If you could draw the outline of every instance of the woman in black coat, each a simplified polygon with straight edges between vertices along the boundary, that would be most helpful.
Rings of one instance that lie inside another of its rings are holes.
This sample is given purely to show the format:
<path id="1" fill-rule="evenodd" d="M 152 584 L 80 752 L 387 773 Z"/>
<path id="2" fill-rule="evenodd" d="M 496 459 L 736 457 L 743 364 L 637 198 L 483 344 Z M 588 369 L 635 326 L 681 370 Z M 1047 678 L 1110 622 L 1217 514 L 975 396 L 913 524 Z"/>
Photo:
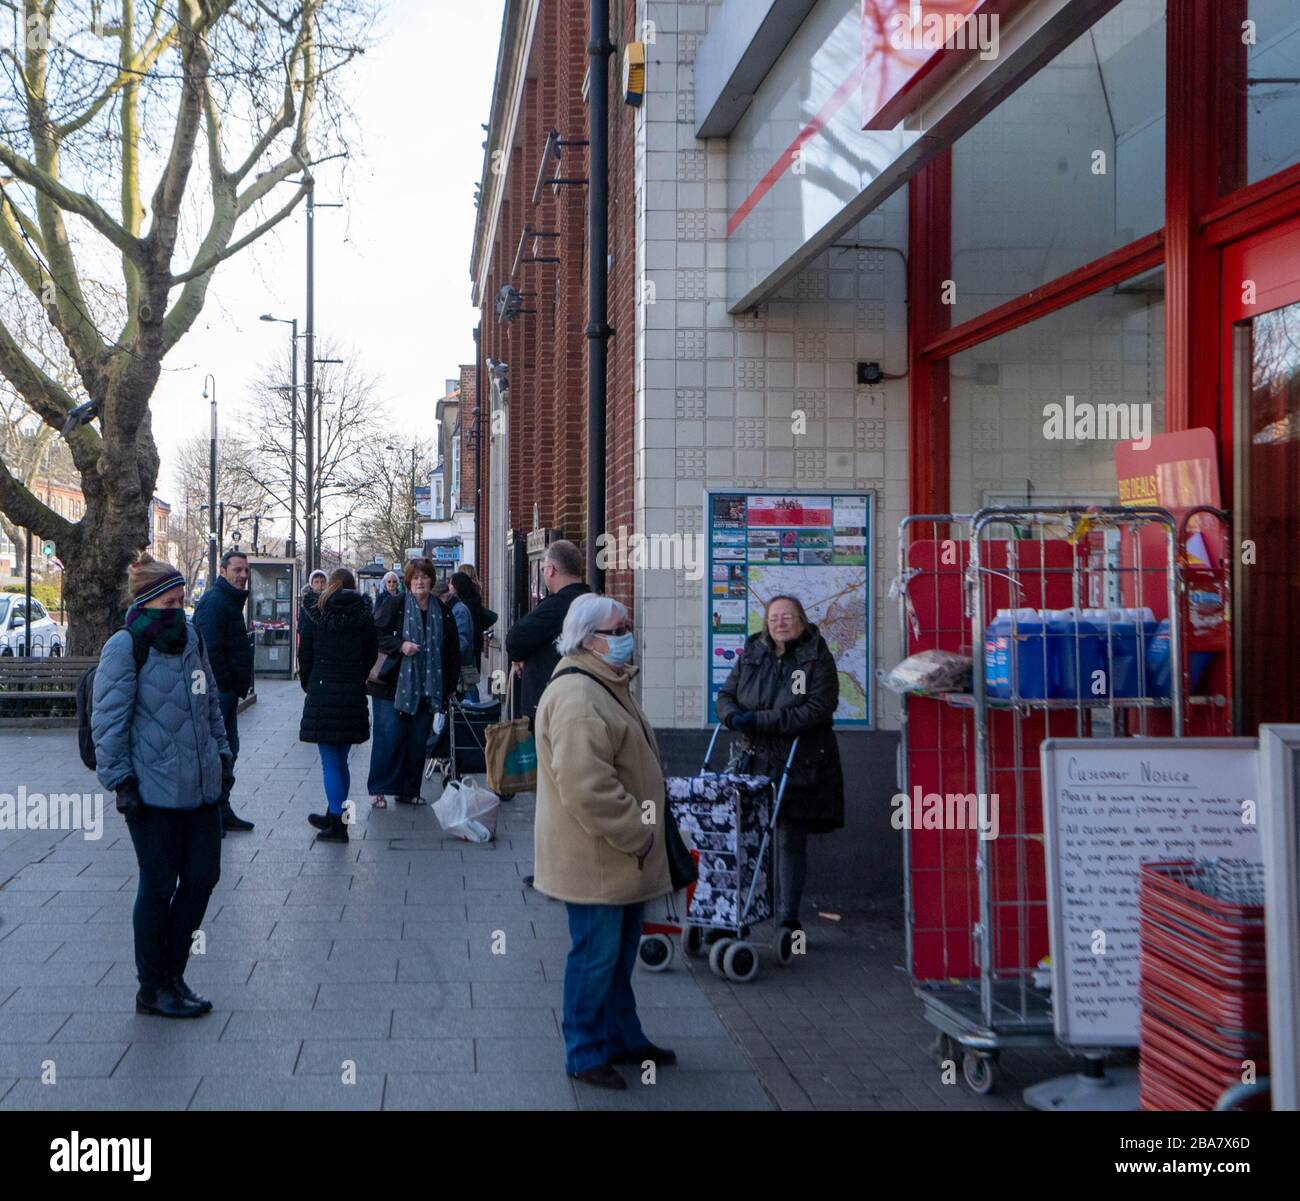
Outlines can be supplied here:
<path id="1" fill-rule="evenodd" d="M 456 689 L 460 668 L 459 636 L 451 613 L 433 593 L 436 572 L 431 561 L 419 557 L 406 564 L 404 592 L 381 596 L 374 613 L 378 650 L 387 656 L 378 683 L 367 682 L 367 690 L 373 699 L 374 731 L 367 788 L 375 808 L 385 808 L 389 793 L 400 803 L 418 804 L 424 762 L 430 751 L 430 734 L 436 712 L 448 713 L 449 699 Z"/>
<path id="2" fill-rule="evenodd" d="M 779 896 L 781 925 L 790 931 L 800 931 L 799 910 L 806 874 L 808 834 L 838 830 L 844 823 L 844 786 L 838 747 L 831 723 L 838 704 L 838 673 L 833 656 L 814 624 L 809 623 L 801 603 L 793 597 L 776 596 L 766 606 L 763 631 L 750 637 L 717 699 L 717 716 L 728 728 L 741 733 L 741 748 L 751 756 L 749 770 L 780 780 L 794 736 L 800 738 L 782 801 L 778 827 L 780 845 Z"/>
<path id="3" fill-rule="evenodd" d="M 304 605 L 299 650 L 300 682 L 306 694 L 300 728 L 300 740 L 318 744 L 328 804 L 326 814 L 311 814 L 307 820 L 320 831 L 320 840 L 348 842 L 347 827 L 343 819 L 343 806 L 351 786 L 348 759 L 352 745 L 367 741 L 370 735 L 365 682 L 378 653 L 378 640 L 369 599 L 356 591 L 354 575 L 345 568 L 336 568 L 313 605 Z"/>

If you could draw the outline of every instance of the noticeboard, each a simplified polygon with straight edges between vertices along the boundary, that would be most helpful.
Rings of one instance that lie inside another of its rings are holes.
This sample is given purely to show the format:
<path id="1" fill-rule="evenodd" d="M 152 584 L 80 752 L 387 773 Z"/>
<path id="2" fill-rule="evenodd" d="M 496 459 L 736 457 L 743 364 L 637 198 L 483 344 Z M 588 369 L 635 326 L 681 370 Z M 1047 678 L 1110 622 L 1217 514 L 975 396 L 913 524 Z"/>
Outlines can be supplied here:
<path id="1" fill-rule="evenodd" d="M 1257 740 L 1249 738 L 1181 738 L 1047 739 L 1040 746 L 1055 1034 L 1063 1045 L 1074 1047 L 1131 1047 L 1139 1044 L 1139 877 L 1141 863 L 1222 857 L 1260 861 L 1263 848 L 1252 816 L 1259 797 Z"/>
<path id="2" fill-rule="evenodd" d="M 867 728 L 873 723 L 870 663 L 873 496 L 870 492 L 751 492 L 728 490 L 706 493 L 706 525 L 708 540 L 706 605 L 708 714 L 710 723 L 716 722 L 716 699 L 749 636 L 761 631 L 765 604 L 774 595 L 797 597 L 829 646 L 839 669 L 839 703 L 835 716 L 836 727 Z"/>

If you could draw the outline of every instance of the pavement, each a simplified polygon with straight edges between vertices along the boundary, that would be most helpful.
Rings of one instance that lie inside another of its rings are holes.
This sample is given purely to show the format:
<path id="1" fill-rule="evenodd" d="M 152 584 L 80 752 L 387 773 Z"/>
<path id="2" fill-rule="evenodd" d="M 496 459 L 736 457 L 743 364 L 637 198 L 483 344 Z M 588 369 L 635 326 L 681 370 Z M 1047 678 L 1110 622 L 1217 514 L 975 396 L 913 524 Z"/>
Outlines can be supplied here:
<path id="1" fill-rule="evenodd" d="M 216 1006 L 205 1018 L 178 1022 L 136 1015 L 131 915 L 136 883 L 135 859 L 124 822 L 105 795 L 102 838 L 87 841 L 80 831 L 0 831 L 0 1109 L 790 1109 L 1020 1109 L 1019 1087 L 1068 1069 L 1069 1060 L 1055 1050 L 1004 1054 L 998 1092 L 981 1098 L 944 1076 L 927 1051 L 932 1036 L 902 969 L 902 935 L 896 923 L 849 914 L 808 918 L 808 953 L 784 968 L 767 955 L 757 980 L 741 986 L 720 979 L 678 951 L 669 970 L 633 977 L 647 1036 L 678 1051 L 680 1063 L 647 1080 L 628 1068 L 629 1090 L 617 1094 L 576 1084 L 564 1074 L 559 1012 L 568 939 L 564 908 L 522 884 L 531 871 L 533 797 L 526 793 L 501 806 L 496 842 L 481 847 L 445 837 L 428 807 L 372 810 L 364 790 L 369 745 L 354 749 L 351 762 L 356 819 L 349 845 L 317 844 L 305 815 L 325 808 L 316 749 L 296 740 L 302 693 L 296 683 L 261 681 L 258 703 L 243 713 L 234 807 L 257 827 L 223 841 L 222 877 L 205 920 L 206 953 L 192 957 L 186 980 Z M 99 791 L 77 756 L 75 730 L 0 731 L 0 793 Z"/>

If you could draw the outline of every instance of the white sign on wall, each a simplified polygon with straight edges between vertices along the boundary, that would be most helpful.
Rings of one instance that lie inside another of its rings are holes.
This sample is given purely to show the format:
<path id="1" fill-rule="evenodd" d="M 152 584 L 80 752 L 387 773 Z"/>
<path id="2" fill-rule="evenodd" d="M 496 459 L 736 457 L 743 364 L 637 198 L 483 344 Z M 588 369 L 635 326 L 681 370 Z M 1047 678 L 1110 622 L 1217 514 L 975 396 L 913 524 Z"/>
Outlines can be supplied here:
<path id="1" fill-rule="evenodd" d="M 1255 814 L 1259 796 L 1257 739 L 1128 738 L 1124 739 L 1048 739 L 1040 745 L 1052 966 L 1054 1027 L 1059 1041 L 1073 1047 L 1137 1047 L 1139 1039 L 1139 871 L 1143 862 L 1212 858 L 1240 858 L 1261 862 L 1261 844 Z"/>

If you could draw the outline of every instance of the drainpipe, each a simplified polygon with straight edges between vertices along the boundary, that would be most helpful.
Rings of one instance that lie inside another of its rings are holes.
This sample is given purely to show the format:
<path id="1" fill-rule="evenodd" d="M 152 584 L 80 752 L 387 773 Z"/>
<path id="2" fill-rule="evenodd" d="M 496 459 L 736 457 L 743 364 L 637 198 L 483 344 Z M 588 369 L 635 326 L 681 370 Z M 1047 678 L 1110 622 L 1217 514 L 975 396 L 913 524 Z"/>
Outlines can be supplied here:
<path id="1" fill-rule="evenodd" d="M 483 460 L 483 441 L 491 426 L 490 418 L 485 424 L 482 407 L 484 370 L 482 343 L 482 321 L 473 331 L 475 346 L 475 481 L 475 564 L 481 579 L 486 582 L 490 573 L 488 559 L 482 548 L 487 544 L 484 535 L 484 513 L 482 503 Z"/>
<path id="2" fill-rule="evenodd" d="M 590 173 L 588 220 L 589 258 L 589 310 L 586 331 L 589 347 L 587 500 L 587 582 L 598 592 L 604 589 L 604 571 L 598 568 L 596 538 L 605 530 L 606 460 L 607 350 L 611 331 L 608 325 L 608 207 L 609 177 L 608 146 L 608 87 L 609 59 L 613 49 L 609 40 L 609 0 L 591 0 L 589 41 Z"/>

